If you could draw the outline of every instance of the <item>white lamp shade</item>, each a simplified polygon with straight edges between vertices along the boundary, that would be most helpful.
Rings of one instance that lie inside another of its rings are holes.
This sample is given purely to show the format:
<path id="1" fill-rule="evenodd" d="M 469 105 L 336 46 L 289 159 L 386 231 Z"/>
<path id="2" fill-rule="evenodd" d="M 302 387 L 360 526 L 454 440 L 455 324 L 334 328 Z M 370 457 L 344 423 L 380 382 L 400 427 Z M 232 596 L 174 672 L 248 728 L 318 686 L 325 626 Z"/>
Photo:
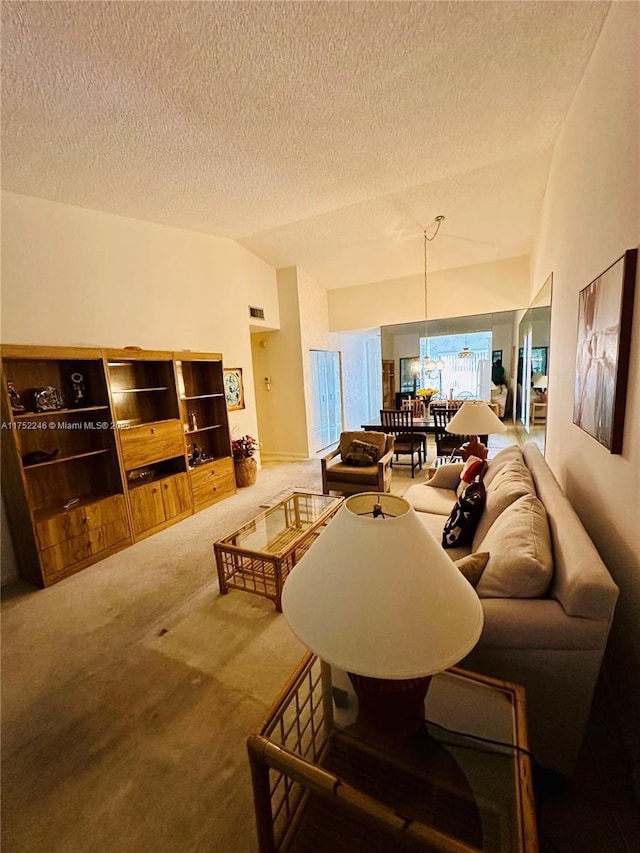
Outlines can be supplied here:
<path id="1" fill-rule="evenodd" d="M 483 610 L 475 591 L 405 500 L 388 494 L 362 493 L 349 498 L 289 575 L 283 589 L 282 610 L 295 635 L 323 660 L 344 670 L 361 675 L 389 679 L 415 678 L 439 672 L 458 662 L 475 646 L 483 628 Z M 370 512 L 376 502 L 395 517 L 375 518 L 361 513 Z"/>
<path id="2" fill-rule="evenodd" d="M 534 381 L 534 387 L 543 391 L 547 389 L 548 385 L 548 377 L 545 375 L 541 375 L 538 379 Z"/>
<path id="3" fill-rule="evenodd" d="M 480 435 L 504 432 L 506 427 L 489 407 L 485 401 L 475 401 L 465 401 L 445 428 L 447 432 L 459 435 Z"/>

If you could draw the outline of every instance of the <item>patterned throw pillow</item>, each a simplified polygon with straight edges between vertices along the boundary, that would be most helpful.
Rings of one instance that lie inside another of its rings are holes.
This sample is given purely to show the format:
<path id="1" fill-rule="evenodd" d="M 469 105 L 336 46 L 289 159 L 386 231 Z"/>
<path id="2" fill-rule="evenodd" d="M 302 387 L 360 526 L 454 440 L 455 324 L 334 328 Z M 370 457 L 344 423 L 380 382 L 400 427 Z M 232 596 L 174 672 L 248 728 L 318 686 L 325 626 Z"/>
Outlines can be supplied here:
<path id="1" fill-rule="evenodd" d="M 378 449 L 375 445 L 357 440 L 353 440 L 350 444 L 343 461 L 347 464 L 359 467 L 365 467 L 377 462 L 378 456 Z"/>
<path id="2" fill-rule="evenodd" d="M 473 483 L 469 484 L 454 506 L 443 530 L 442 543 L 443 548 L 451 548 L 470 543 L 472 541 L 475 530 L 485 505 L 486 493 L 484 485 L 478 476 Z"/>

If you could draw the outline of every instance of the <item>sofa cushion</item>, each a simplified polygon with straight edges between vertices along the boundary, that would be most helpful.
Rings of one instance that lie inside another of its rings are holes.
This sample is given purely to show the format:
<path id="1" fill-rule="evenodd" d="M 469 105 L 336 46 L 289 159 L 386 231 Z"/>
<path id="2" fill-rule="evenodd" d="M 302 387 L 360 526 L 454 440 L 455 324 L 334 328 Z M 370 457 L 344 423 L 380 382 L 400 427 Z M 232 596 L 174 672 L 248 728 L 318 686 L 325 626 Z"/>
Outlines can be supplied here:
<path id="1" fill-rule="evenodd" d="M 485 568 L 490 555 L 487 551 L 482 553 L 473 553 L 456 560 L 455 563 L 459 570 L 472 586 L 476 587 Z"/>
<path id="2" fill-rule="evenodd" d="M 536 495 L 535 487 L 525 463 L 515 459 L 503 466 L 486 487 L 486 499 L 485 508 L 477 525 L 472 544 L 472 549 L 476 551 L 478 546 L 496 520 L 506 508 L 525 495 Z"/>
<path id="3" fill-rule="evenodd" d="M 476 550 L 489 552 L 490 556 L 476 589 L 479 597 L 514 598 L 536 598 L 545 596 L 551 582 L 553 571 L 553 562 L 550 533 L 545 508 L 541 501 L 533 495 L 524 495 L 506 508 L 496 520 Z"/>
<path id="4" fill-rule="evenodd" d="M 418 512 L 417 515 L 419 519 L 434 537 L 438 543 L 441 543 L 444 525 L 449 516 L 427 514 L 429 513 Z M 471 550 L 469 544 L 465 544 L 445 550 L 447 554 L 454 562 L 470 554 Z"/>
<path id="5" fill-rule="evenodd" d="M 483 511 L 486 498 L 486 494 L 484 485 L 478 476 L 473 483 L 469 484 L 461 496 L 457 500 L 443 529 L 442 544 L 445 549 L 471 542 L 479 519 Z"/>
<path id="6" fill-rule="evenodd" d="M 346 464 L 358 467 L 368 466 L 376 463 L 379 455 L 379 448 L 374 444 L 369 443 L 354 439 L 350 444 L 347 453 L 342 459 Z"/>
<path id="7" fill-rule="evenodd" d="M 439 488 L 431 486 L 427 483 L 419 483 L 409 487 L 403 496 L 419 514 L 432 514 L 443 518 L 442 523 L 449 516 L 456 501 L 456 492 L 450 488 Z"/>
<path id="8" fill-rule="evenodd" d="M 522 452 L 519 446 L 515 445 L 510 445 L 501 450 L 496 456 L 488 460 L 486 468 L 483 477 L 483 483 L 488 487 L 492 480 L 503 467 L 514 460 L 518 460 L 524 464 Z"/>
<path id="9" fill-rule="evenodd" d="M 385 433 L 373 431 L 347 431 L 340 434 L 340 452 L 343 463 L 349 451 L 350 444 L 355 440 L 376 446 L 378 449 L 378 453 L 374 462 L 377 462 L 384 454 L 386 443 L 386 437 Z"/>

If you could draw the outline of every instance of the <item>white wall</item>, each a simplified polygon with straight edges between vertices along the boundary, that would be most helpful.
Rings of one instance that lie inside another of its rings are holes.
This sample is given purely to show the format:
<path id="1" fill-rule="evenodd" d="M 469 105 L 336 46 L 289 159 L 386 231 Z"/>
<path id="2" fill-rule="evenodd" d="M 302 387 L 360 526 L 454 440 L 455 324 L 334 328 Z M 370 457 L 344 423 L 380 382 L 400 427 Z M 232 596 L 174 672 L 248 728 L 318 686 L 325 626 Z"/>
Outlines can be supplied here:
<path id="1" fill-rule="evenodd" d="M 81 345 L 116 347 L 129 345 L 168 350 L 185 349 L 222 352 L 225 365 L 243 368 L 247 409 L 229 413 L 232 433 L 257 435 L 248 310 L 248 304 L 265 307 L 265 324 L 276 328 L 280 323 L 275 271 L 234 241 L 5 192 L 2 196 L 2 342 L 17 344 Z M 15 570 L 8 558 L 2 577 L 13 578 Z"/>
<path id="2" fill-rule="evenodd" d="M 327 291 L 302 269 L 297 267 L 298 290 L 300 311 L 299 320 L 302 350 L 303 382 L 302 394 L 305 401 L 306 413 L 308 455 L 312 454 L 315 448 L 314 399 L 310 350 L 325 350 L 338 351 L 340 347 L 340 337 L 329 332 Z"/>
<path id="3" fill-rule="evenodd" d="M 536 244 L 532 257 L 531 294 L 553 273 L 553 298 L 550 351 L 549 398 L 546 456 L 621 590 L 605 664 L 605 671 L 638 766 L 640 762 L 640 541 L 637 530 L 640 513 L 640 289 L 637 285 L 623 452 L 614 456 L 572 423 L 578 293 L 628 249 L 637 246 L 640 236 L 640 223 L 638 106 L 640 102 L 638 57 L 640 53 L 638 16 L 640 9 L 637 3 L 613 3 L 555 148 Z"/>
<path id="4" fill-rule="evenodd" d="M 456 269 L 429 273 L 429 319 L 444 318 L 512 310 L 529 306 L 529 257 L 520 257 Z M 329 290 L 329 324 L 332 331 L 367 329 L 387 325 L 424 320 L 424 276 L 414 276 L 396 280 L 373 283 L 357 287 Z"/>
<path id="5" fill-rule="evenodd" d="M 263 460 L 293 460 L 307 458 L 309 454 L 307 414 L 304 392 L 305 380 L 300 322 L 300 304 L 298 282 L 298 272 L 295 266 L 277 270 L 277 283 L 280 309 L 281 329 L 275 332 L 254 334 L 252 344 L 253 363 L 256 379 L 256 411 L 262 445 L 261 454 Z M 264 380 L 267 376 L 271 382 L 269 390 Z M 265 341 L 266 347 L 260 347 L 260 341 Z"/>

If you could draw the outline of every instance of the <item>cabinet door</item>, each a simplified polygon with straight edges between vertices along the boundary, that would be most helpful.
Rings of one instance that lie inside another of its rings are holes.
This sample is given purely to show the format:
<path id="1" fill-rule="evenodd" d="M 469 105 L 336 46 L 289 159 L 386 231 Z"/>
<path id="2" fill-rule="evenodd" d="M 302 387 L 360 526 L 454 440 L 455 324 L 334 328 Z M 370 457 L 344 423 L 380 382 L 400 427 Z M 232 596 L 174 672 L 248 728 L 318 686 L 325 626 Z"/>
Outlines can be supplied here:
<path id="1" fill-rule="evenodd" d="M 162 498 L 165 518 L 168 520 L 190 510 L 191 508 L 191 501 L 188 476 L 185 472 L 163 480 L 158 484 L 162 490 Z"/>
<path id="2" fill-rule="evenodd" d="M 120 432 L 123 461 L 126 469 L 130 470 L 170 458 L 183 455 L 184 451 L 182 434 L 184 430 L 179 420 L 170 420 L 140 426 L 124 430 Z"/>
<path id="3" fill-rule="evenodd" d="M 163 523 L 165 519 L 165 513 L 163 501 L 163 491 L 161 482 L 145 484 L 130 490 L 129 494 L 133 519 L 133 527 L 136 534 Z"/>

